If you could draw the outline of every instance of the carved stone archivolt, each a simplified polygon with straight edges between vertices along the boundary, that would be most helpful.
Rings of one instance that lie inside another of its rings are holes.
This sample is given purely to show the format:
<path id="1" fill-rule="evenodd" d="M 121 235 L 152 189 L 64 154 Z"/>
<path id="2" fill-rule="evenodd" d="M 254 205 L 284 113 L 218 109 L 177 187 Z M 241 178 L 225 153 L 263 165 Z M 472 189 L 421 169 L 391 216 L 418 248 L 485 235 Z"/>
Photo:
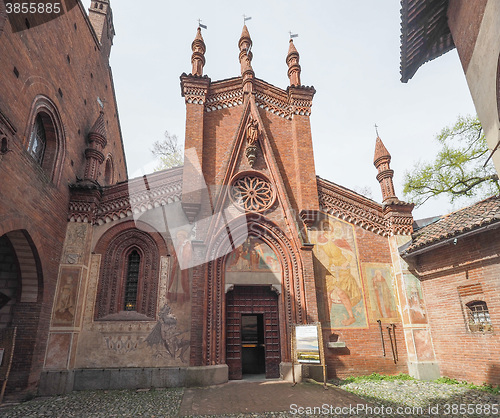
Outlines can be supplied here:
<path id="1" fill-rule="evenodd" d="M 157 296 L 159 266 L 160 260 L 158 247 L 154 239 L 148 234 L 135 228 L 131 228 L 118 234 L 111 239 L 104 255 L 98 287 L 96 300 L 95 319 L 101 319 L 124 310 L 124 291 L 126 272 L 126 254 L 132 249 L 136 249 L 141 256 L 142 275 L 138 285 L 137 312 L 149 318 L 155 319 Z"/>
<path id="2" fill-rule="evenodd" d="M 281 265 L 282 273 L 281 299 L 283 303 L 283 313 L 286 326 L 290 326 L 294 323 L 302 323 L 305 318 L 305 308 L 303 284 L 303 272 L 299 254 L 295 250 L 293 245 L 280 228 L 264 220 L 260 214 L 247 215 L 247 224 L 244 232 L 257 237 L 270 246 L 276 254 Z M 227 241 L 227 234 L 219 234 L 214 241 L 207 255 L 208 259 L 215 260 L 208 263 L 207 280 L 207 315 L 205 325 L 206 347 L 203 355 L 205 364 L 221 364 L 225 358 L 223 331 L 223 316 L 226 287 L 224 281 L 224 273 L 225 257 L 217 255 L 230 253 L 231 242 Z M 281 347 L 286 357 L 290 351 L 290 347 Z M 237 234 L 239 230 L 231 230 L 235 233 L 234 242 L 239 242 Z M 282 331 L 287 335 L 288 329 Z"/>

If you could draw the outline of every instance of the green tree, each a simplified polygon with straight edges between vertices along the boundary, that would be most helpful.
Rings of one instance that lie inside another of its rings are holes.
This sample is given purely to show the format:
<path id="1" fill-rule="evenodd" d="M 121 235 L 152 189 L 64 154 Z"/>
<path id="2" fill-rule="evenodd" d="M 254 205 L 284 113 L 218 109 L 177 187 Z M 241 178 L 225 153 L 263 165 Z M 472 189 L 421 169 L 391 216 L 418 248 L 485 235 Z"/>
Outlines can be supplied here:
<path id="1" fill-rule="evenodd" d="M 444 128 L 436 138 L 440 146 L 440 150 L 432 162 L 417 162 L 412 169 L 405 173 L 404 184 L 404 190 L 405 198 L 420 206 L 433 196 L 446 195 L 451 203 L 462 197 L 475 198 L 484 198 L 500 192 L 499 178 L 491 161 L 484 166 L 490 154 L 480 122 L 476 117 L 469 116 L 465 117 L 459 116 L 454 126 Z"/>
<path id="2" fill-rule="evenodd" d="M 162 141 L 158 140 L 153 143 L 153 148 L 151 151 L 155 157 L 156 157 L 160 160 L 160 164 L 154 171 L 158 171 L 183 165 L 183 151 L 182 147 L 178 144 L 178 138 L 175 134 L 171 134 L 167 131 L 165 131 L 164 138 Z"/>

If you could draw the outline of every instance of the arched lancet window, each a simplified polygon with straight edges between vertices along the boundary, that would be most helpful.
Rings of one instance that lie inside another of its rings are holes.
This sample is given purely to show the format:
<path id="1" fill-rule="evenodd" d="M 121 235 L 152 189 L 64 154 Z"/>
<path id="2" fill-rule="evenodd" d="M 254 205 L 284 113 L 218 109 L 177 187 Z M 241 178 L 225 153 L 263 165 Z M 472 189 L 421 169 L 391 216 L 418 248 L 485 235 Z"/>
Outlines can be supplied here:
<path id="1" fill-rule="evenodd" d="M 57 185 L 60 179 L 65 151 L 64 128 L 59 113 L 54 103 L 46 97 L 40 95 L 35 98 L 32 108 L 25 136 L 25 148 L 30 155 L 42 168 L 51 181 Z"/>
<path id="2" fill-rule="evenodd" d="M 113 184 L 114 180 L 114 175 L 113 170 L 114 172 L 113 165 L 113 161 L 111 156 L 108 156 L 105 163 L 104 180 L 105 185 L 109 185 Z"/>
<path id="3" fill-rule="evenodd" d="M 46 134 L 42 118 L 39 113 L 36 117 L 34 125 L 32 130 L 28 147 L 28 151 L 33 158 L 41 165 L 43 160 L 44 155 L 46 146 Z"/>
<path id="4" fill-rule="evenodd" d="M 492 325 L 488 308 L 486 302 L 477 300 L 466 303 L 467 314 L 468 316 L 469 328 L 471 332 L 477 332 L 492 331 Z"/>
<path id="5" fill-rule="evenodd" d="M 127 262 L 127 272 L 125 284 L 124 299 L 124 310 L 129 311 L 135 311 L 137 307 L 137 302 L 138 286 L 140 270 L 141 258 L 140 253 L 135 249 L 128 255 Z"/>
<path id="6" fill-rule="evenodd" d="M 145 316 L 143 319 L 155 318 L 156 312 L 157 291 L 159 281 L 160 263 L 159 242 L 151 235 L 134 227 L 132 221 L 131 228 L 126 228 L 127 224 L 112 229 L 102 237 L 96 246 L 95 253 L 103 254 L 96 299 L 95 320 L 107 320 L 111 314 L 114 319 L 129 319 L 128 315 L 123 315 L 123 311 L 134 311 Z"/>

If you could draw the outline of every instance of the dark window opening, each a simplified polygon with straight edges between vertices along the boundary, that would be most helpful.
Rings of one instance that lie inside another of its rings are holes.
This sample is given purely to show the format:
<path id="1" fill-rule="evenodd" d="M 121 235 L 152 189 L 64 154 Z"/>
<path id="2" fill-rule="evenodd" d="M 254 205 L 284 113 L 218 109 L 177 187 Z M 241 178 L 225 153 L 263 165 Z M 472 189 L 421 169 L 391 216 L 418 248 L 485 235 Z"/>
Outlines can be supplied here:
<path id="1" fill-rule="evenodd" d="M 28 147 L 28 151 L 33 158 L 41 165 L 43 160 L 46 144 L 46 134 L 43 122 L 41 116 L 37 115 L 33 129 L 31 134 L 30 141 Z"/>
<path id="2" fill-rule="evenodd" d="M 241 333 L 242 355 L 242 374 L 261 374 L 265 373 L 265 352 L 264 337 L 263 314 L 242 314 L 241 319 Z"/>
<path id="3" fill-rule="evenodd" d="M 106 161 L 105 168 L 104 180 L 106 185 L 108 185 L 112 184 L 113 180 L 113 167 L 112 162 L 110 158 L 109 157 Z"/>
<path id="4" fill-rule="evenodd" d="M 137 292 L 139 276 L 140 266 L 140 257 L 139 253 L 135 250 L 133 250 L 128 257 L 128 264 L 126 282 L 125 287 L 124 310 L 129 311 L 135 311 L 137 306 Z"/>
<path id="5" fill-rule="evenodd" d="M 473 301 L 466 304 L 467 313 L 468 317 L 469 328 L 471 332 L 478 332 L 493 331 L 490 316 L 486 302 L 482 301 Z"/>

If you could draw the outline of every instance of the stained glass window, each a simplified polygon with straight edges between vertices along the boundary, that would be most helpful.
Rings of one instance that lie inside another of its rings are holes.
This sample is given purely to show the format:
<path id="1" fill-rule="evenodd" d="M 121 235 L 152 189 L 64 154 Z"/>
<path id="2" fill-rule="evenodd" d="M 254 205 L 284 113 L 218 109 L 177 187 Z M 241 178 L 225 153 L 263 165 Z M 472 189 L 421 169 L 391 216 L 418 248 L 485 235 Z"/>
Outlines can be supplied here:
<path id="1" fill-rule="evenodd" d="M 137 308 L 137 292 L 139 276 L 140 266 L 140 257 L 139 253 L 135 250 L 133 250 L 128 257 L 128 262 L 127 275 L 125 287 L 124 310 L 129 311 L 135 311 Z"/>

